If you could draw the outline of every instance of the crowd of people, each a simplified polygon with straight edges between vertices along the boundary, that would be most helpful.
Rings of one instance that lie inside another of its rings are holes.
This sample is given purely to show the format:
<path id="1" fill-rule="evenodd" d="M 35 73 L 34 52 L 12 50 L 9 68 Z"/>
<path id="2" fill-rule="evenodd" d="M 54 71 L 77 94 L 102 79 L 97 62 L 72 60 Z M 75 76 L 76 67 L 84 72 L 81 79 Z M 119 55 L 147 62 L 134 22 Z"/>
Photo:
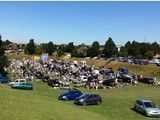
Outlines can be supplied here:
<path id="1" fill-rule="evenodd" d="M 114 72 L 111 68 L 106 69 L 108 68 L 100 67 L 102 68 L 97 68 L 94 66 L 90 66 L 86 64 L 86 61 L 79 61 L 81 62 L 73 61 L 66 61 L 62 60 L 50 59 L 46 62 L 38 61 L 34 61 L 30 59 L 25 59 L 27 60 L 12 60 L 8 69 L 12 74 L 14 78 L 12 79 L 18 79 L 23 78 L 27 80 L 30 80 L 39 79 L 45 82 L 49 81 L 50 80 L 58 80 L 61 85 L 64 86 L 71 86 L 69 85 L 73 84 L 76 86 L 83 86 L 89 88 L 93 88 L 97 89 L 106 86 L 110 86 L 112 87 L 126 82 L 135 85 L 137 80 L 135 75 L 130 76 L 128 75 L 128 71 L 122 71 L 122 70 Z"/>

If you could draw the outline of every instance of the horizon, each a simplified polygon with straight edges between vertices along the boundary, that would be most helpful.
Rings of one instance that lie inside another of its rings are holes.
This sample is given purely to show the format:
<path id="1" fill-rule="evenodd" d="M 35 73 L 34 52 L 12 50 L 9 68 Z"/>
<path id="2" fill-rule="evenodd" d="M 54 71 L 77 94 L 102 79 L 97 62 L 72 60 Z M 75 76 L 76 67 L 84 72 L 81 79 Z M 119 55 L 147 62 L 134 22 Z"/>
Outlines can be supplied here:
<path id="1" fill-rule="evenodd" d="M 110 2 L 106 1 L 100 2 L 57 2 L 53 1 L 43 2 L 30 2 L 0 2 L 0 9 L 1 23 L 0 21 L 2 40 L 8 40 L 18 43 L 28 43 L 29 39 L 33 38 L 35 41 L 35 43 L 45 43 L 51 41 L 55 44 L 66 44 L 70 42 L 74 42 L 77 46 L 78 45 L 83 43 L 89 45 L 93 43 L 91 42 L 98 41 L 102 46 L 108 38 L 108 37 L 112 37 L 113 41 L 118 45 L 124 45 L 128 41 L 148 42 L 150 43 L 155 42 L 160 43 L 160 36 L 159 38 L 160 29 L 158 29 L 160 26 L 159 22 L 160 20 L 160 2 Z"/>

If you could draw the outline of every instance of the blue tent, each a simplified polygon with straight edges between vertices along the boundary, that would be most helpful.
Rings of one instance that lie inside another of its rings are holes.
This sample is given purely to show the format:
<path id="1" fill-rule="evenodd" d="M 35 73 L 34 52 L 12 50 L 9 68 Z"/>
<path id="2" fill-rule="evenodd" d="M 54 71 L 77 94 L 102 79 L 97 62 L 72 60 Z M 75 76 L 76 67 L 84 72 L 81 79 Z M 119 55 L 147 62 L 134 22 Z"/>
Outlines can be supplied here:
<path id="1" fill-rule="evenodd" d="M 42 54 L 41 57 L 41 61 L 44 63 L 48 61 L 48 54 Z"/>

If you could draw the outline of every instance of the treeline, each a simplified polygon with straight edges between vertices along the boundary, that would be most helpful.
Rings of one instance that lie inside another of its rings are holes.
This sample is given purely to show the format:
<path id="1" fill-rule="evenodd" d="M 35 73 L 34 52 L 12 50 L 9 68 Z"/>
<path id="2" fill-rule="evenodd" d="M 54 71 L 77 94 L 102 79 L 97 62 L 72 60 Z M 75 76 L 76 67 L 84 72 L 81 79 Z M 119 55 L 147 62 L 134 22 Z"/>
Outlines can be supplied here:
<path id="1" fill-rule="evenodd" d="M 119 56 L 132 56 L 138 58 L 149 58 L 149 59 L 153 57 L 154 55 L 159 54 L 160 54 L 160 46 L 157 42 L 149 43 L 143 42 L 139 43 L 141 42 L 135 42 L 137 41 L 130 42 L 128 41 L 125 45 L 121 47 L 121 49 L 119 53 Z"/>
<path id="2" fill-rule="evenodd" d="M 118 48 L 110 36 L 107 41 L 106 41 L 104 45 L 99 45 L 101 44 L 97 41 L 93 42 L 91 46 L 83 44 L 78 45 L 74 45 L 74 44 L 75 43 L 71 42 L 66 45 L 65 44 L 57 45 L 50 41 L 49 43 L 43 43 L 39 45 L 37 45 L 34 43 L 34 39 L 31 39 L 27 45 L 26 44 L 25 51 L 24 49 L 25 54 L 37 54 L 39 55 L 43 53 L 47 53 L 50 55 L 54 54 L 58 56 L 61 56 L 65 54 L 66 53 L 70 53 L 72 57 L 104 57 L 108 58 L 117 56 L 121 56 L 125 57 L 130 56 L 138 58 L 152 58 L 154 55 L 159 54 L 160 54 L 160 45 L 156 42 L 152 43 L 140 42 L 135 41 L 131 42 L 129 41 L 123 46 L 121 46 L 118 50 Z"/>
<path id="3" fill-rule="evenodd" d="M 93 42 L 91 46 L 83 44 L 78 45 L 74 45 L 74 43 L 72 42 L 69 43 L 65 45 L 66 44 L 57 45 L 50 41 L 49 43 L 43 43 L 39 45 L 36 45 L 33 38 L 32 38 L 26 46 L 24 50 L 25 54 L 31 54 L 29 55 L 37 54 L 48 53 L 49 55 L 56 54 L 57 56 L 61 56 L 65 54 L 66 53 L 70 53 L 72 57 L 94 57 L 98 56 L 111 57 L 118 55 L 118 50 L 112 38 L 108 38 L 108 39 L 105 44 L 106 45 L 100 45 L 98 41 Z"/>

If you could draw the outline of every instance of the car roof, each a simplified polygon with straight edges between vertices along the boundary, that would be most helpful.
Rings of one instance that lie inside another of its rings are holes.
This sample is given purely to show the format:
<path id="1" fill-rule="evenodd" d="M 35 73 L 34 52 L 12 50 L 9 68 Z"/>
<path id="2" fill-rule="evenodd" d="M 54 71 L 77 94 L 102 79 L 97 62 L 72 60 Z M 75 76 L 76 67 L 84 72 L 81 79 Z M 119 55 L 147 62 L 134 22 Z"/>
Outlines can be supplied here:
<path id="1" fill-rule="evenodd" d="M 147 102 L 153 102 L 151 100 L 143 99 L 139 99 L 136 101 Z"/>
<path id="2" fill-rule="evenodd" d="M 91 93 L 86 93 L 83 95 L 90 95 L 88 96 L 93 95 L 99 96 L 97 94 Z"/>

